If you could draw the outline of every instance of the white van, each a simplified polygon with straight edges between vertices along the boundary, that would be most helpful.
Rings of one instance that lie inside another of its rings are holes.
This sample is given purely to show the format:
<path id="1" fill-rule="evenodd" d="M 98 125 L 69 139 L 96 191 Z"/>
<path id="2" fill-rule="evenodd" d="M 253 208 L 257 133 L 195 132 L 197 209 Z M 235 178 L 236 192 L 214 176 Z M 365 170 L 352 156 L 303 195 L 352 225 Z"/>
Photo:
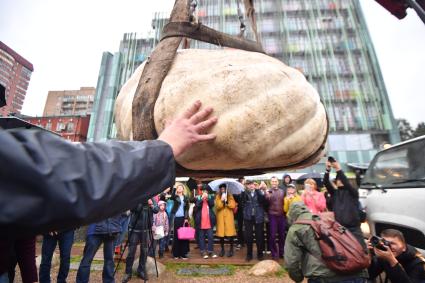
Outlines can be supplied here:
<path id="1" fill-rule="evenodd" d="M 361 189 L 368 190 L 366 201 L 366 209 L 369 226 L 372 234 L 378 235 L 384 229 L 392 228 L 400 230 L 404 235 L 408 243 L 425 252 L 425 136 L 423 136 L 392 146 L 389 148 L 378 152 L 371 162 L 361 185 Z"/>

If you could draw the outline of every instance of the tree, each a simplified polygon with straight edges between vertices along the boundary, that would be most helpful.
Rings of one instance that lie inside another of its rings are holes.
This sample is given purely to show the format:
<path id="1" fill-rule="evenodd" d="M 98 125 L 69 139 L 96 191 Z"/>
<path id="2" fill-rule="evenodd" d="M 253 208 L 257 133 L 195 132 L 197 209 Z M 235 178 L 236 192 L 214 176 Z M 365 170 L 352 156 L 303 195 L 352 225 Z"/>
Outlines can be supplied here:
<path id="1" fill-rule="evenodd" d="M 422 122 L 418 124 L 416 128 L 413 132 L 413 137 L 418 137 L 424 135 L 425 135 L 425 122 Z"/>
<path id="2" fill-rule="evenodd" d="M 400 134 L 401 141 L 404 141 L 412 138 L 414 132 L 409 122 L 405 119 L 396 119 L 397 123 Z"/>

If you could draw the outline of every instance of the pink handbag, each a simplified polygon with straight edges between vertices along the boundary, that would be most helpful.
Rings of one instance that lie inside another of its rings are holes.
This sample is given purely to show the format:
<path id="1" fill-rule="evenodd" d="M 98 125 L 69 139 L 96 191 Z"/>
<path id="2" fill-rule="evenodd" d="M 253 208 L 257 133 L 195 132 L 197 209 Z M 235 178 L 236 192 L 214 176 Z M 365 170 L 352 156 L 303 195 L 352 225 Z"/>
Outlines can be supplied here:
<path id="1" fill-rule="evenodd" d="M 189 223 L 187 227 L 185 223 L 185 226 L 181 227 L 177 230 L 177 234 L 179 240 L 191 240 L 195 239 L 195 229 L 189 226 Z"/>

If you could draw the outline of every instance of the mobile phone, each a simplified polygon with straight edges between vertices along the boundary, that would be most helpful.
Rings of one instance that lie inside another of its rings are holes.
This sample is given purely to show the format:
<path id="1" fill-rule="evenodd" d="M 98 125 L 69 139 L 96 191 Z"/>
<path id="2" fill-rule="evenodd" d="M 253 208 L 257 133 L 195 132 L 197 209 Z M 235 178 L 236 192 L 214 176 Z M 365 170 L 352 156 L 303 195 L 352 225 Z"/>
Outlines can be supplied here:
<path id="1" fill-rule="evenodd" d="M 332 163 L 336 162 L 336 159 L 334 157 L 330 156 L 328 157 L 328 161 Z"/>

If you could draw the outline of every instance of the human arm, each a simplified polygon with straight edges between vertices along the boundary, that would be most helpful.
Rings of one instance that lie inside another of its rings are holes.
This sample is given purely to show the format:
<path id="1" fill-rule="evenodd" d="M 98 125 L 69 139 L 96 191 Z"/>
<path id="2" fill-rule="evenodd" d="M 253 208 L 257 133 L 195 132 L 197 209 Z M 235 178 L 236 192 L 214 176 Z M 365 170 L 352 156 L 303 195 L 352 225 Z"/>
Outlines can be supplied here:
<path id="1" fill-rule="evenodd" d="M 215 198 L 215 206 L 217 210 L 217 211 L 223 209 L 224 207 L 224 203 L 221 199 L 220 195 L 218 193 Z"/>
<path id="2" fill-rule="evenodd" d="M 288 197 L 286 197 L 285 196 L 284 201 L 283 209 L 285 213 L 286 215 L 289 210 L 289 205 L 290 201 Z"/>
<path id="3" fill-rule="evenodd" d="M 214 197 L 210 196 L 208 196 L 208 204 L 210 208 L 214 207 L 215 204 Z"/>
<path id="4" fill-rule="evenodd" d="M 234 209 L 236 206 L 237 205 L 233 196 L 234 195 L 228 194 L 227 199 L 227 207 L 231 209 Z"/>
<path id="5" fill-rule="evenodd" d="M 0 159 L 4 165 L 0 169 L 0 230 L 2 234 L 34 234 L 57 230 L 69 229 L 95 222 L 115 215 L 134 207 L 173 184 L 175 177 L 175 162 L 171 147 L 162 141 L 125 142 L 113 141 L 105 143 L 85 143 L 77 144 L 71 143 L 48 132 L 28 130 L 14 130 L 8 131 L 0 130 Z"/>
<path id="6" fill-rule="evenodd" d="M 317 192 L 315 196 L 315 204 L 317 211 L 322 212 L 326 209 L 326 199 L 323 193 L 321 192 Z"/>
<path id="7" fill-rule="evenodd" d="M 330 181 L 330 168 L 331 164 L 328 160 L 326 163 L 326 171 L 324 175 L 323 182 L 323 183 L 327 190 L 332 196 L 335 191 L 335 188 L 333 184 Z"/>
<path id="8" fill-rule="evenodd" d="M 296 282 L 302 282 L 304 278 L 301 268 L 301 264 L 303 255 L 303 252 L 301 248 L 301 244 L 299 240 L 294 231 L 290 229 L 286 238 L 284 250 L 285 250 L 284 257 L 284 265 L 291 279 Z"/>
<path id="9" fill-rule="evenodd" d="M 152 198 L 150 199 L 151 203 L 150 205 L 152 209 L 152 211 L 155 215 L 156 214 L 159 212 L 159 208 L 157 203 L 155 199 L 156 198 Z M 148 201 L 149 203 L 149 200 Z"/>
<path id="10" fill-rule="evenodd" d="M 386 251 L 385 251 L 375 248 L 374 247 L 374 252 L 379 261 L 381 261 L 383 270 L 387 275 L 391 282 L 399 282 L 414 283 L 401 265 L 397 260 L 389 247 Z"/>

